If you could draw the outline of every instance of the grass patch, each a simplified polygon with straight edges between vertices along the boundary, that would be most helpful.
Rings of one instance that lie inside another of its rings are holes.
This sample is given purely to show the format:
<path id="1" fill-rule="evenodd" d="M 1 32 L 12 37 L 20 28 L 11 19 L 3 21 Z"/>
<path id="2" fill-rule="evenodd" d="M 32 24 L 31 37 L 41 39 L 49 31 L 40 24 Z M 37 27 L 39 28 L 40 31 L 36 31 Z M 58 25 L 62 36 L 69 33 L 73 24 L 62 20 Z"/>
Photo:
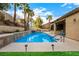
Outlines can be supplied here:
<path id="1" fill-rule="evenodd" d="M 78 51 L 74 52 L 76 51 L 72 52 L 0 52 L 0 56 L 79 56 L 79 51 L 77 52 Z"/>

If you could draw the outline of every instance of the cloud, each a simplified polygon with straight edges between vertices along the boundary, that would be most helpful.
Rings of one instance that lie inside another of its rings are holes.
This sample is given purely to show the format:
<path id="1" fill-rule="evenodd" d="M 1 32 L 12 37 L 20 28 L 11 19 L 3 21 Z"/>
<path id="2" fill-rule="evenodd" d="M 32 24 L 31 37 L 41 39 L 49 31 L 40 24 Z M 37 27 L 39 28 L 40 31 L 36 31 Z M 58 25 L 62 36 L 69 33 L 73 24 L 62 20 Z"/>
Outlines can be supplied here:
<path id="1" fill-rule="evenodd" d="M 46 8 L 40 7 L 38 8 L 34 8 L 33 10 L 35 14 L 36 15 L 32 18 L 36 19 L 36 17 L 40 16 L 43 20 L 44 23 L 43 24 L 48 22 L 49 21 L 45 18 L 49 15 L 52 15 L 53 17 L 53 15 L 52 11 L 48 11 Z"/>
<path id="2" fill-rule="evenodd" d="M 22 14 L 23 10 L 19 10 L 19 8 L 16 12 L 16 18 L 24 18 L 24 14 L 23 13 Z M 14 11 L 9 10 L 5 12 L 7 12 L 7 13 L 13 16 L 14 16 Z"/>
<path id="3" fill-rule="evenodd" d="M 13 11 L 7 10 L 9 11 L 4 11 L 7 13 L 13 16 L 14 11 Z"/>
<path id="4" fill-rule="evenodd" d="M 61 17 L 62 16 L 56 16 L 58 17 L 54 17 L 53 21 Z"/>
<path id="5" fill-rule="evenodd" d="M 39 7 L 41 8 L 37 8 L 33 9 L 34 12 L 37 17 L 37 15 L 42 16 L 44 12 L 45 10 L 46 12 L 46 8 L 45 8 Z"/>
<path id="6" fill-rule="evenodd" d="M 68 8 L 72 8 L 72 5 L 79 7 L 79 3 L 65 3 L 60 6 L 62 7 L 64 7 L 68 6 Z"/>
<path id="7" fill-rule="evenodd" d="M 45 16 L 49 15 L 53 15 L 52 12 L 48 11 L 44 14 Z"/>
<path id="8" fill-rule="evenodd" d="M 53 15 L 51 11 L 47 11 L 47 9 L 42 7 L 38 7 L 40 8 L 36 8 L 33 10 L 36 16 L 45 16 L 46 17 L 48 15 Z"/>
<path id="9" fill-rule="evenodd" d="M 35 16 L 34 14 L 33 19 L 36 19 L 36 17 L 40 16 L 42 19 L 44 23 L 42 24 L 48 23 L 48 20 L 46 19 L 48 15 L 52 15 L 53 17 L 53 19 L 51 21 L 55 20 L 57 17 L 54 17 L 54 13 L 53 15 L 52 11 L 48 11 L 46 8 L 40 7 L 39 8 L 35 8 L 33 9 Z M 17 14 L 17 18 L 24 18 L 24 14 L 21 12 L 24 10 L 20 10 L 18 9 L 16 13 Z M 6 12 L 8 13 L 13 16 L 14 16 L 14 11 L 9 10 L 9 11 Z"/>
<path id="10" fill-rule="evenodd" d="M 73 5 L 78 6 L 79 6 L 79 3 L 72 3 Z"/>
<path id="11" fill-rule="evenodd" d="M 70 9 L 74 7 L 72 6 L 79 7 L 79 3 L 65 3 L 61 5 L 61 7 L 65 8 L 63 7 L 68 8 Z"/>
<path id="12" fill-rule="evenodd" d="M 24 18 L 23 10 L 19 10 L 15 13 L 17 14 L 17 18 Z"/>
<path id="13" fill-rule="evenodd" d="M 45 24 L 49 22 L 45 17 L 40 17 L 42 18 L 44 23 L 42 24 Z M 51 22 L 59 18 L 60 17 L 62 16 L 58 16 L 56 17 L 52 17 L 53 19 L 52 18 Z"/>
<path id="14" fill-rule="evenodd" d="M 64 7 L 68 5 L 68 3 L 65 3 L 60 6 L 63 7 Z"/>
<path id="15" fill-rule="evenodd" d="M 48 23 L 48 19 L 47 21 L 45 17 L 41 17 L 41 18 L 43 22 L 43 24 Z"/>

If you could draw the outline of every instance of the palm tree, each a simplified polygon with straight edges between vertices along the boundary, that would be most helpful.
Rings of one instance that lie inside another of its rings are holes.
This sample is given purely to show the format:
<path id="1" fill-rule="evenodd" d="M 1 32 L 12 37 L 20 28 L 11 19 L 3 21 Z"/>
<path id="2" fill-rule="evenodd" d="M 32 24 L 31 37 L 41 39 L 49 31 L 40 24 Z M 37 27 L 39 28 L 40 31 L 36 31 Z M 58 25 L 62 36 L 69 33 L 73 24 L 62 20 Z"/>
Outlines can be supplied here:
<path id="1" fill-rule="evenodd" d="M 29 10 L 29 14 L 31 18 L 35 15 L 34 14 L 33 10 Z"/>
<path id="2" fill-rule="evenodd" d="M 24 28 L 25 31 L 29 29 L 29 23 L 30 19 L 34 14 L 32 10 L 30 10 L 30 8 L 28 4 L 26 3 L 20 3 L 20 9 L 22 9 L 24 14 L 24 26 L 25 30 Z"/>
<path id="3" fill-rule="evenodd" d="M 17 7 L 21 6 L 20 5 L 20 3 L 13 3 L 14 7 L 14 24 L 16 20 L 16 11 Z"/>
<path id="4" fill-rule="evenodd" d="M 0 3 L 0 12 L 1 10 L 0 15 L 0 19 L 2 22 L 5 18 L 4 13 L 3 15 L 2 11 L 7 11 L 9 9 L 10 5 L 9 3 Z"/>
<path id="5" fill-rule="evenodd" d="M 32 30 L 33 22 L 33 18 L 30 18 L 30 27 Z"/>
<path id="6" fill-rule="evenodd" d="M 25 30 L 24 28 L 25 32 L 28 28 L 28 21 L 29 17 L 28 13 L 30 9 L 29 8 L 28 4 L 24 3 L 21 3 L 21 5 L 20 9 L 23 9 L 24 17 L 24 26 Z M 26 18 L 26 16 L 27 16 L 27 17 Z"/>
<path id="7" fill-rule="evenodd" d="M 0 3 L 0 10 L 8 10 L 10 5 L 9 3 Z"/>
<path id="8" fill-rule="evenodd" d="M 36 22 L 37 21 L 33 20 L 32 19 L 33 27 L 36 27 Z"/>
<path id="9" fill-rule="evenodd" d="M 16 20 L 16 3 L 14 3 L 14 24 Z"/>
<path id="10" fill-rule="evenodd" d="M 33 10 L 29 10 L 29 14 L 28 12 L 29 18 L 29 22 L 27 23 L 31 22 L 31 26 L 32 28 L 32 24 L 33 18 L 31 18 L 35 15 L 34 14 Z"/>
<path id="11" fill-rule="evenodd" d="M 48 21 L 49 19 L 49 31 L 51 27 L 51 25 L 50 21 L 52 20 L 52 15 L 48 15 L 47 18 Z"/>

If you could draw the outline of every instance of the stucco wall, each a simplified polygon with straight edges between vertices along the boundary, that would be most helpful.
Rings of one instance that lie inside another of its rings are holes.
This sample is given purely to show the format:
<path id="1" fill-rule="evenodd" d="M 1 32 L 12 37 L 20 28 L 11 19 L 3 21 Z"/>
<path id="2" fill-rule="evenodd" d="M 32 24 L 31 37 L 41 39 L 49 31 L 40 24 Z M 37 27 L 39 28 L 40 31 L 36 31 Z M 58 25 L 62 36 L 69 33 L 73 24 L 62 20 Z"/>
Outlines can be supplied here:
<path id="1" fill-rule="evenodd" d="M 19 38 L 31 32 L 27 31 L 22 31 L 24 32 L 19 32 L 7 34 L 4 34 L 0 35 L 0 48 L 1 48 L 13 42 L 14 42 Z"/>
<path id="2" fill-rule="evenodd" d="M 17 30 L 22 31 L 24 31 L 24 28 L 21 27 L 9 26 L 0 25 L 0 32 L 13 32 Z"/>
<path id="3" fill-rule="evenodd" d="M 79 12 L 75 14 L 74 14 L 66 18 L 66 37 L 72 38 L 70 39 L 79 40 Z M 76 19 L 74 20 L 74 19 Z M 76 20 L 76 21 L 75 20 Z"/>
<path id="4" fill-rule="evenodd" d="M 41 26 L 45 29 L 49 29 L 49 24 L 47 24 L 45 25 Z"/>
<path id="5" fill-rule="evenodd" d="M 4 17 L 5 15 L 5 20 L 9 20 L 13 22 L 13 17 L 9 14 L 4 11 L 0 10 L 1 13 Z"/>
<path id="6" fill-rule="evenodd" d="M 5 14 L 5 20 L 11 20 L 9 21 L 13 22 L 13 17 L 7 13 L 3 13 Z"/>
<path id="7" fill-rule="evenodd" d="M 0 26 L 3 25 L 5 25 L 1 20 L 0 22 Z"/>

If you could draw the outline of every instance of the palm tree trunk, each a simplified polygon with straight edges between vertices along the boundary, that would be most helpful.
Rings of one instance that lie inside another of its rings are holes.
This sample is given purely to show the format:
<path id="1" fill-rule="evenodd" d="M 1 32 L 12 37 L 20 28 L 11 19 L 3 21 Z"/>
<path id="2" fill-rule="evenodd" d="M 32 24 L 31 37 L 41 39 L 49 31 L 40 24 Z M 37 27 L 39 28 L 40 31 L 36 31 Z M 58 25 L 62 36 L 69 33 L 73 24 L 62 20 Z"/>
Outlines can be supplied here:
<path id="1" fill-rule="evenodd" d="M 29 15 L 28 13 L 27 20 L 27 25 L 29 31 Z"/>
<path id="2" fill-rule="evenodd" d="M 26 13 L 24 13 L 24 30 L 26 31 L 27 30 L 26 23 Z"/>
<path id="3" fill-rule="evenodd" d="M 51 26 L 50 20 L 49 18 L 49 31 Z"/>
<path id="4" fill-rule="evenodd" d="M 33 23 L 31 19 L 31 31 L 32 29 L 32 23 Z"/>
<path id="5" fill-rule="evenodd" d="M 14 3 L 14 24 L 16 20 L 16 3 Z"/>

